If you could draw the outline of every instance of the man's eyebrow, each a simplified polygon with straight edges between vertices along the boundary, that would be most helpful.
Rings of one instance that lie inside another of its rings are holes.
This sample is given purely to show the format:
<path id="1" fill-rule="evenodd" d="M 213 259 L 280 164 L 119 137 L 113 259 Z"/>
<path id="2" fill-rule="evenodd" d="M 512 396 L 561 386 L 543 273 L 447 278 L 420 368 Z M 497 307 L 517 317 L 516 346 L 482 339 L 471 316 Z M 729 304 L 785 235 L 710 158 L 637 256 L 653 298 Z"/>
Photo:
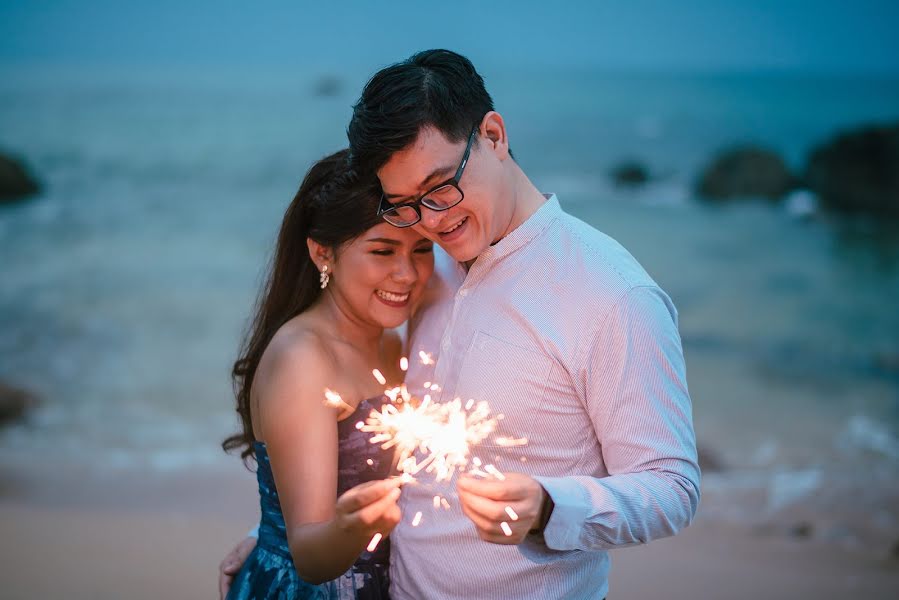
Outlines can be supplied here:
<path id="1" fill-rule="evenodd" d="M 378 243 L 383 243 L 391 245 L 399 245 L 402 243 L 398 240 L 387 238 L 382 238 L 370 238 L 366 240 L 367 242 Z"/>
<path id="2" fill-rule="evenodd" d="M 417 189 L 425 189 L 436 182 L 435 180 L 447 178 L 450 174 L 455 172 L 456 168 L 450 165 L 435 168 L 417 187 Z M 415 196 L 398 194 L 389 194 L 385 193 L 385 198 L 390 199 L 413 199 L 417 197 Z"/>

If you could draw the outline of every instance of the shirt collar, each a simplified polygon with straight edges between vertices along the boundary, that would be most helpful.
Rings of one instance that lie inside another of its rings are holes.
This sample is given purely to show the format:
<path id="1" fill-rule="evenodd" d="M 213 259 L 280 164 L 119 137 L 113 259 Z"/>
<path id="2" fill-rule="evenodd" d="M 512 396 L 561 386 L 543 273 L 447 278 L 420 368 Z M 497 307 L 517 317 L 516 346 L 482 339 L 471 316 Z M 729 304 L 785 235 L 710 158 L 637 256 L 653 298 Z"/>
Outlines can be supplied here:
<path id="1" fill-rule="evenodd" d="M 499 241 L 482 252 L 472 266 L 471 271 L 480 271 L 490 266 L 499 260 L 513 253 L 529 243 L 545 230 L 563 212 L 555 194 L 544 194 L 546 200 L 528 219 Z"/>

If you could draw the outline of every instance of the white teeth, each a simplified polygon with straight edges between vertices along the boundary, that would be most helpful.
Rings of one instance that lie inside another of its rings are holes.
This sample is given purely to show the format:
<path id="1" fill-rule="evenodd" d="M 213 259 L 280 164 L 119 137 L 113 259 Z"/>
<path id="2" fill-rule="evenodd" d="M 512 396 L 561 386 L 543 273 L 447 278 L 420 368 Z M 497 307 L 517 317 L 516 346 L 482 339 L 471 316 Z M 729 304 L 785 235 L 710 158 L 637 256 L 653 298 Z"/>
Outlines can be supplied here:
<path id="1" fill-rule="evenodd" d="M 448 234 L 457 229 L 467 220 L 467 216 L 466 218 L 460 221 L 454 226 L 450 229 L 442 232 L 441 233 L 445 235 Z"/>
<path id="2" fill-rule="evenodd" d="M 410 297 L 410 293 L 400 294 L 396 294 L 388 292 L 381 290 L 376 290 L 376 294 L 380 297 L 391 302 L 395 302 L 399 303 L 404 302 Z"/>

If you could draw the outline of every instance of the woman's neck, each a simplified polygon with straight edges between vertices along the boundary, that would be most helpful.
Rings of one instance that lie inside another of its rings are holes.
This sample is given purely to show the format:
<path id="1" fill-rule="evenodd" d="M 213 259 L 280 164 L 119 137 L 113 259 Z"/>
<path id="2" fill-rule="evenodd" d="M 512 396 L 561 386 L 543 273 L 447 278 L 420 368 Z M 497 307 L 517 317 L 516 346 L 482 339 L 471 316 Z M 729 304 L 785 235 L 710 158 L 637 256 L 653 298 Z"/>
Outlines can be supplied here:
<path id="1" fill-rule="evenodd" d="M 325 292 L 320 300 L 312 309 L 322 319 L 322 323 L 329 333 L 336 339 L 355 348 L 364 355 L 375 359 L 379 356 L 383 334 L 383 327 L 365 322 L 352 313 L 346 305 L 342 303 L 331 293 Z"/>

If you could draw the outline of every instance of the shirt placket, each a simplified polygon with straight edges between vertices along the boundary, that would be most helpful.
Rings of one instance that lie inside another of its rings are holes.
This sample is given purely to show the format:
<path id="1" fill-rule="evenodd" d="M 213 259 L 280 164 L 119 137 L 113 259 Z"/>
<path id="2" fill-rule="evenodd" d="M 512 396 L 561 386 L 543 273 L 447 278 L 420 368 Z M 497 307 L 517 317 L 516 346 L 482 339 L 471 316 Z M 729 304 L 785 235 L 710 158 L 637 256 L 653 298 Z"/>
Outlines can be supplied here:
<path id="1" fill-rule="evenodd" d="M 470 272 L 454 295 L 453 300 L 453 305 L 447 325 L 441 338 L 440 347 L 440 353 L 435 370 L 436 379 L 442 387 L 441 393 L 436 397 L 441 400 L 451 400 L 454 396 L 464 359 L 464 349 L 460 344 L 465 341 L 459 339 L 458 331 L 463 331 L 467 329 L 459 322 L 464 304 L 471 301 L 471 295 L 479 277 Z"/>

